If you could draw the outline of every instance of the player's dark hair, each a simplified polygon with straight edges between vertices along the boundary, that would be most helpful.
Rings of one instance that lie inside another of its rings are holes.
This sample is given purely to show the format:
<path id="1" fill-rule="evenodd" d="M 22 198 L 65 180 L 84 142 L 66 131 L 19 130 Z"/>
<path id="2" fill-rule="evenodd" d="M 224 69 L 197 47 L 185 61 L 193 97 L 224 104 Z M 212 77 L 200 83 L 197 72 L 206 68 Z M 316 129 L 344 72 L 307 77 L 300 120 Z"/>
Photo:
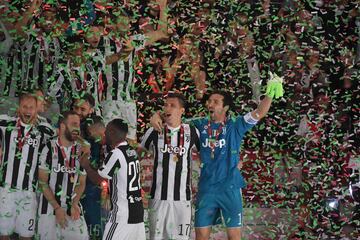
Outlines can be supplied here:
<path id="1" fill-rule="evenodd" d="M 165 95 L 165 99 L 172 98 L 176 98 L 179 102 L 181 106 L 182 107 L 186 109 L 187 106 L 186 99 L 183 94 L 179 93 L 178 93 L 170 92 L 172 93 L 167 93 L 169 94 Z"/>
<path id="2" fill-rule="evenodd" d="M 225 106 L 229 106 L 229 110 L 232 110 L 234 108 L 234 104 L 233 99 L 230 93 L 229 93 L 225 91 L 219 90 L 215 90 L 213 91 L 209 94 L 209 95 L 207 99 L 211 97 L 212 95 L 217 94 L 223 96 L 223 104 L 224 108 Z"/>
<path id="3" fill-rule="evenodd" d="M 79 117 L 80 117 L 75 111 L 69 110 L 71 111 L 66 111 L 61 114 L 60 115 L 58 122 L 58 126 L 60 126 L 61 123 L 65 123 L 65 122 L 69 117 L 70 116 L 75 115 Z"/>
<path id="4" fill-rule="evenodd" d="M 95 105 L 95 101 L 94 97 L 90 94 L 86 92 L 81 92 L 77 98 L 76 96 L 74 100 L 73 101 L 73 105 L 76 100 L 84 101 L 88 102 L 91 107 L 93 108 Z"/>
<path id="5" fill-rule="evenodd" d="M 97 115 L 92 115 L 91 117 L 87 118 L 87 125 L 90 126 L 96 125 L 99 126 L 97 125 L 105 126 L 104 122 L 102 117 Z"/>
<path id="6" fill-rule="evenodd" d="M 108 123 L 107 128 L 110 127 L 112 131 L 112 138 L 117 141 L 124 141 L 126 138 L 128 131 L 128 126 L 122 119 L 116 118 L 118 119 L 114 119 Z"/>
<path id="7" fill-rule="evenodd" d="M 23 100 L 28 98 L 32 98 L 36 100 L 36 103 L 38 99 L 37 98 L 36 93 L 35 95 L 33 91 L 29 91 L 25 90 L 27 91 L 22 91 L 19 96 L 19 103 Z"/>

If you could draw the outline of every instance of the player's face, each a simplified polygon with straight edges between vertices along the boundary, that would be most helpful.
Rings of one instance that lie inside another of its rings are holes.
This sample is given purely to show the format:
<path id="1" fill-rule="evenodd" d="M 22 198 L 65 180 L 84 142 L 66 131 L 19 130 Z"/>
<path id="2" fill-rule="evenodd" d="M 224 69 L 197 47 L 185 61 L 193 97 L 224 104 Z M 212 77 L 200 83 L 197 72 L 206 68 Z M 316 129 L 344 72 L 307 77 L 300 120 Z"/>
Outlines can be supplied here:
<path id="1" fill-rule="evenodd" d="M 55 17 L 55 13 L 51 11 L 44 11 L 41 15 L 40 19 L 39 20 L 39 26 L 44 32 L 48 33 L 52 31 L 54 24 Z"/>
<path id="2" fill-rule="evenodd" d="M 110 124 L 109 123 L 106 127 L 105 132 L 105 141 L 107 146 L 114 147 L 113 145 L 116 144 L 115 140 L 113 140 L 114 138 L 113 133 L 114 135 L 113 130 L 113 126 Z"/>
<path id="3" fill-rule="evenodd" d="M 223 120 L 224 116 L 226 115 L 227 107 L 224 107 L 224 98 L 222 95 L 218 94 L 212 94 L 209 98 L 206 103 L 206 106 L 209 112 L 211 120 L 215 121 L 222 120 Z"/>
<path id="4" fill-rule="evenodd" d="M 19 116 L 22 122 L 28 124 L 32 123 L 36 118 L 37 116 L 37 100 L 31 97 L 26 97 L 21 100 L 19 104 L 19 111 L 18 109 Z"/>
<path id="5" fill-rule="evenodd" d="M 165 122 L 168 123 L 168 124 L 181 122 L 181 117 L 185 110 L 184 107 L 182 107 L 178 99 L 176 98 L 167 98 L 164 105 Z"/>
<path id="6" fill-rule="evenodd" d="M 183 54 L 189 54 L 191 51 L 192 45 L 192 41 L 190 39 L 186 38 L 182 41 L 182 42 L 179 47 L 179 51 Z"/>
<path id="7" fill-rule="evenodd" d="M 73 109 L 81 118 L 81 119 L 85 119 L 93 112 L 93 108 L 91 106 L 87 101 L 81 100 L 76 100 L 74 104 Z"/>
<path id="8" fill-rule="evenodd" d="M 85 39 L 89 45 L 93 48 L 96 48 L 98 45 L 100 41 L 101 36 L 103 32 L 103 27 L 93 26 L 89 28 L 85 36 Z"/>
<path id="9" fill-rule="evenodd" d="M 89 134 L 91 138 L 95 140 L 95 141 L 100 143 L 103 144 L 105 143 L 105 129 L 104 127 L 100 127 L 90 126 L 88 129 Z"/>
<path id="10" fill-rule="evenodd" d="M 80 133 L 80 117 L 77 115 L 70 115 L 64 123 L 64 134 L 68 141 L 74 141 L 79 137 Z"/>

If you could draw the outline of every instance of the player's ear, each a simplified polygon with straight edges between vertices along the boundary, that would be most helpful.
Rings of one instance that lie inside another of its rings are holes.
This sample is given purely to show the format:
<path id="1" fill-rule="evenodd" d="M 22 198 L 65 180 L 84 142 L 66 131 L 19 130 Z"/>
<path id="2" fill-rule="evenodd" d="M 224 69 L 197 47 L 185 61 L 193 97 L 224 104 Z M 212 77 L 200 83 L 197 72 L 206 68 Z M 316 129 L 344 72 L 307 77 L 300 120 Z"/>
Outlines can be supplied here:
<path id="1" fill-rule="evenodd" d="M 60 122 L 59 127 L 59 129 L 64 130 L 65 126 L 65 124 L 62 120 L 62 122 Z"/>
<path id="2" fill-rule="evenodd" d="M 226 105 L 224 108 L 224 109 L 226 113 L 229 109 L 229 105 Z"/>

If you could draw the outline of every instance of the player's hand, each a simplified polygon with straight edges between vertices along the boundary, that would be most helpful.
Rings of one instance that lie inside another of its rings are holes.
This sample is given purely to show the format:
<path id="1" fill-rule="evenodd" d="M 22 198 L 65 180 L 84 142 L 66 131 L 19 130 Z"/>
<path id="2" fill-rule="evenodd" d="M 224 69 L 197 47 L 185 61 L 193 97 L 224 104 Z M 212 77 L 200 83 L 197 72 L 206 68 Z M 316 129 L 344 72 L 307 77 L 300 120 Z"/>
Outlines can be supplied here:
<path id="1" fill-rule="evenodd" d="M 80 156 L 84 155 L 89 156 L 90 156 L 91 152 L 90 148 L 90 144 L 84 139 L 79 135 L 77 138 L 77 142 L 81 145 L 80 152 Z"/>
<path id="2" fill-rule="evenodd" d="M 55 210 L 56 222 L 58 224 L 62 227 L 61 228 L 65 229 L 66 226 L 67 228 L 66 212 L 61 206 L 60 208 L 59 208 Z"/>
<path id="3" fill-rule="evenodd" d="M 35 10 L 39 9 L 43 1 L 41 0 L 33 0 L 31 3 L 30 8 L 31 10 Z"/>
<path id="4" fill-rule="evenodd" d="M 284 92 L 283 87 L 283 78 L 276 75 L 278 74 L 274 73 L 274 74 L 270 72 L 269 71 L 270 79 L 267 83 L 266 93 L 265 94 L 272 99 L 277 99 L 283 96 Z"/>
<path id="5" fill-rule="evenodd" d="M 122 47 L 121 52 L 126 53 L 126 57 L 134 48 L 133 43 L 131 38 L 126 38 L 128 39 L 124 39 L 122 42 Z"/>
<path id="6" fill-rule="evenodd" d="M 158 111 L 154 113 L 150 119 L 150 123 L 151 125 L 156 131 L 161 132 L 162 132 L 163 124 L 163 122 L 159 111 Z"/>
<path id="7" fill-rule="evenodd" d="M 196 95 L 195 96 L 197 100 L 199 100 L 203 99 L 204 95 L 204 91 L 202 90 L 197 90 Z"/>
<path id="8" fill-rule="evenodd" d="M 104 210 L 109 211 L 111 210 L 111 203 L 109 194 L 106 192 L 107 193 L 102 193 L 102 197 L 101 206 Z"/>
<path id="9" fill-rule="evenodd" d="M 82 145 L 80 151 L 80 156 L 84 155 L 86 156 L 90 156 L 91 152 L 90 147 L 90 145 Z"/>
<path id="10" fill-rule="evenodd" d="M 80 217 L 80 212 L 81 212 L 80 208 L 78 204 L 73 203 L 71 207 L 71 219 L 74 220 L 74 221 L 79 219 Z"/>

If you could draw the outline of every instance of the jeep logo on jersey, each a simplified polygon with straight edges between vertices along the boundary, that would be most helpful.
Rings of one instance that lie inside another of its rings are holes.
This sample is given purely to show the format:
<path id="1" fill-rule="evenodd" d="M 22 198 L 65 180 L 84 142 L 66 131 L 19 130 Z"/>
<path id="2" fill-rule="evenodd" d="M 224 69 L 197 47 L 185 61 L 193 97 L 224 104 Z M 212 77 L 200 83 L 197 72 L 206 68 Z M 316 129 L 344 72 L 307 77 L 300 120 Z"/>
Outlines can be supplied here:
<path id="1" fill-rule="evenodd" d="M 186 151 L 185 147 L 180 147 L 176 146 L 174 147 L 170 145 L 169 147 L 168 144 L 165 144 L 164 148 L 160 149 L 162 153 L 176 154 L 180 154 L 178 155 L 182 156 L 184 155 Z"/>
<path id="2" fill-rule="evenodd" d="M 214 143 L 213 143 L 215 147 L 223 148 L 221 147 L 225 146 L 226 142 L 225 139 L 222 139 L 214 141 Z M 209 139 L 207 138 L 204 144 L 203 142 L 202 145 L 204 147 L 210 147 Z"/>
<path id="3" fill-rule="evenodd" d="M 137 155 L 135 150 L 131 149 L 127 149 L 126 151 L 126 155 L 129 157 L 136 156 Z"/>
<path id="4" fill-rule="evenodd" d="M 34 138 L 26 137 L 24 141 L 24 143 L 30 146 L 36 147 L 39 146 L 39 139 Z M 19 141 L 17 137 L 16 138 L 15 136 L 14 140 L 17 144 Z"/>
<path id="5" fill-rule="evenodd" d="M 59 163 L 56 168 L 55 166 L 53 169 L 54 172 L 59 173 L 59 172 L 66 173 L 76 173 L 76 167 L 71 168 L 69 167 L 61 166 Z"/>
<path id="6" fill-rule="evenodd" d="M 135 197 L 131 195 L 128 197 L 130 203 L 135 203 L 135 201 L 138 202 L 142 201 L 142 197 L 136 197 L 135 195 Z"/>

